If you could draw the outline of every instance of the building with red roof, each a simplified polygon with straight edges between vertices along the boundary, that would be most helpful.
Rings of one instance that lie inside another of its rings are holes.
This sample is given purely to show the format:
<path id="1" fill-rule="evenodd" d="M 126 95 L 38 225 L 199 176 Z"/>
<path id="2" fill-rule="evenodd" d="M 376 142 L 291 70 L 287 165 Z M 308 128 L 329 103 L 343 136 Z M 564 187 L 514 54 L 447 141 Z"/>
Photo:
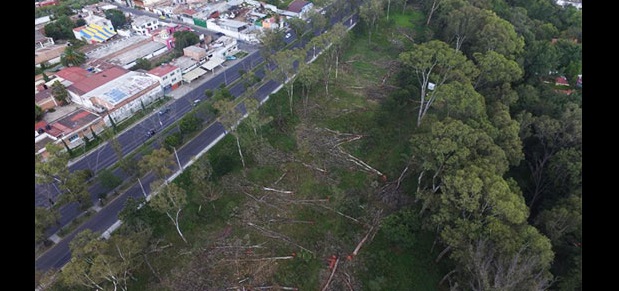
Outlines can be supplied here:
<path id="1" fill-rule="evenodd" d="M 163 64 L 148 71 L 148 74 L 152 75 L 156 79 L 157 79 L 163 88 L 165 92 L 176 89 L 180 86 L 182 79 L 182 73 L 180 68 L 174 65 L 170 64 Z"/>
<path id="2" fill-rule="evenodd" d="M 87 70 L 79 68 L 71 70 L 73 74 L 67 79 L 73 83 L 66 89 L 71 93 L 73 101 L 79 104 L 83 104 L 79 97 L 80 96 L 85 94 L 129 72 L 130 71 L 119 66 L 113 66 L 99 72 L 90 72 Z M 58 76 L 63 77 L 57 73 Z M 69 69 L 76 67 L 66 68 Z"/>
<path id="3" fill-rule="evenodd" d="M 95 135 L 100 133 L 105 129 L 105 124 L 100 115 L 82 108 L 78 108 L 72 112 L 52 122 L 41 121 L 35 124 L 35 153 L 39 154 L 43 154 L 45 146 L 48 142 L 63 143 L 68 147 L 72 149 L 84 144 L 86 139 L 93 139 Z"/>
<path id="4" fill-rule="evenodd" d="M 564 76 L 560 76 L 555 78 L 555 85 L 560 86 L 570 86 L 570 85 L 566 77 Z"/>
<path id="5" fill-rule="evenodd" d="M 287 10 L 291 12 L 296 13 L 299 17 L 303 17 L 307 12 L 313 8 L 313 3 L 307 1 L 301 0 L 294 0 L 288 5 Z"/>

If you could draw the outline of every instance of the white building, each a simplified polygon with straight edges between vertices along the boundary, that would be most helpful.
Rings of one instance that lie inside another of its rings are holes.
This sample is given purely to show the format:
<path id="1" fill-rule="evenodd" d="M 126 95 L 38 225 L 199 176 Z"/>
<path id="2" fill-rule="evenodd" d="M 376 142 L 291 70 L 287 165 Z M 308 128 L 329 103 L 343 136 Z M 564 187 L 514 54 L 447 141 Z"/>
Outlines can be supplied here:
<path id="1" fill-rule="evenodd" d="M 170 64 L 163 64 L 148 71 L 149 76 L 150 75 L 159 81 L 165 92 L 176 89 L 180 84 L 182 80 L 182 73 L 180 68 L 174 65 Z"/>
<path id="2" fill-rule="evenodd" d="M 249 42 L 250 43 L 259 43 L 259 35 L 260 31 L 254 25 L 250 25 L 246 23 L 238 21 L 225 19 L 207 19 L 207 29 L 222 33 L 233 38 Z"/>
<path id="3" fill-rule="evenodd" d="M 147 36 L 151 36 L 150 32 L 159 28 L 160 24 L 157 18 L 155 18 L 143 15 L 140 15 L 133 19 L 131 26 L 134 31 L 139 34 Z"/>
<path id="4" fill-rule="evenodd" d="M 104 119 L 106 125 L 110 126 L 109 117 L 113 118 L 116 123 L 120 122 L 130 117 L 135 113 L 164 96 L 163 89 L 161 85 L 157 79 L 145 73 L 131 71 L 101 86 L 82 96 L 83 99 L 88 100 L 97 111 L 102 112 L 107 112 L 109 116 Z"/>

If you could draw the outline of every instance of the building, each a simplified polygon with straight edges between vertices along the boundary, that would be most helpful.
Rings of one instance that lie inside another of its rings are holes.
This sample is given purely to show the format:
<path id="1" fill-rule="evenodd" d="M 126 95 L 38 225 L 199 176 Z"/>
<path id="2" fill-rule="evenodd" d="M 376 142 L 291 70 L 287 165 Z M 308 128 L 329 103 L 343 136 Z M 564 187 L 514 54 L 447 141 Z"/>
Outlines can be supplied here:
<path id="1" fill-rule="evenodd" d="M 163 88 L 157 79 L 145 73 L 130 71 L 88 92 L 79 97 L 87 104 L 91 106 L 94 110 L 107 116 L 104 120 L 107 125 L 111 125 L 109 118 L 113 118 L 114 122 L 118 123 L 132 116 L 136 112 L 143 109 L 148 105 L 163 97 Z"/>
<path id="2" fill-rule="evenodd" d="M 164 92 L 168 92 L 177 88 L 180 86 L 182 79 L 182 74 L 180 68 L 171 64 L 163 64 L 159 66 L 152 69 L 147 72 L 151 75 L 156 79 L 157 79 L 163 88 Z"/>
<path id="3" fill-rule="evenodd" d="M 99 43 L 104 42 L 115 36 L 117 34 L 110 20 L 93 14 L 91 14 L 83 18 L 86 21 L 87 25 L 80 27 L 74 28 L 73 31 L 74 35 L 77 39 L 85 41 L 88 43 Z"/>
<path id="4" fill-rule="evenodd" d="M 55 100 L 51 92 L 52 90 L 50 87 L 43 89 L 35 93 L 35 104 L 40 107 L 43 111 L 48 111 L 46 110 L 52 109 L 58 106 L 59 102 Z"/>
<path id="5" fill-rule="evenodd" d="M 307 1 L 301 0 L 293 0 L 289 5 L 287 9 L 289 11 L 297 14 L 297 17 L 304 18 L 308 11 L 309 12 L 313 7 L 313 3 Z"/>
<path id="6" fill-rule="evenodd" d="M 151 32 L 160 28 L 160 23 L 157 18 L 155 18 L 143 15 L 140 15 L 133 19 L 131 26 L 134 31 L 139 34 L 147 36 L 152 36 Z"/>
<path id="7" fill-rule="evenodd" d="M 54 45 L 43 47 L 45 48 L 39 48 L 35 49 L 35 65 L 40 67 L 42 63 L 46 63 L 53 64 L 60 63 L 62 54 L 65 50 L 68 44 L 54 44 Z"/>
<path id="8" fill-rule="evenodd" d="M 246 41 L 250 43 L 259 43 L 259 36 L 260 30 L 253 25 L 248 25 L 247 23 L 234 20 L 224 19 L 207 19 L 207 28 L 214 31 L 219 32 L 236 39 Z"/>
<path id="9" fill-rule="evenodd" d="M 35 124 L 35 153 L 40 154 L 44 151 L 44 147 L 48 142 L 52 142 L 60 144 L 64 143 L 68 148 L 73 149 L 84 144 L 86 139 L 93 139 L 95 135 L 100 133 L 104 130 L 105 126 L 100 115 L 86 109 L 79 108 L 74 111 L 54 121 L 48 123 L 44 121 Z"/>
<path id="10" fill-rule="evenodd" d="M 129 69 L 135 65 L 138 59 L 150 59 L 154 57 L 162 54 L 168 51 L 168 47 L 164 44 L 155 41 L 149 40 L 140 43 L 140 45 L 127 50 L 107 60 L 109 63 L 117 65 L 122 67 L 126 69 Z"/>
<path id="11" fill-rule="evenodd" d="M 35 1 L 35 7 L 38 8 L 38 7 L 51 6 L 57 5 L 59 4 L 59 0 L 45 0 L 43 1 Z"/>
<path id="12" fill-rule="evenodd" d="M 209 43 L 207 54 L 209 61 L 215 58 L 225 60 L 229 56 L 236 54 L 238 51 L 238 45 L 237 40 L 231 37 L 227 36 L 222 36 L 219 38 L 210 44 Z"/>
<path id="13" fill-rule="evenodd" d="M 67 88 L 73 102 L 102 115 L 107 126 L 111 125 L 110 117 L 117 123 L 122 121 L 130 117 L 136 112 L 155 101 L 163 97 L 163 88 L 159 81 L 154 77 L 146 73 L 129 71 L 119 66 L 113 66 L 99 71 L 96 69 L 89 70 L 73 67 L 67 68 L 57 72 L 57 76 L 71 84 Z"/>
<path id="14" fill-rule="evenodd" d="M 190 46 L 186 47 L 183 50 L 183 55 L 192 59 L 196 61 L 201 62 L 205 61 L 207 58 L 207 54 L 205 49 L 195 45 Z"/>
<path id="15" fill-rule="evenodd" d="M 35 37 L 35 50 L 37 49 L 41 49 L 46 47 L 53 46 L 55 43 L 52 37 L 46 37 L 41 31 L 37 30 L 34 31 Z"/>
<path id="16" fill-rule="evenodd" d="M 143 8 L 145 10 L 150 12 L 154 12 L 152 10 L 155 5 L 163 1 L 164 0 L 133 0 L 133 3 L 135 7 Z"/>
<path id="17" fill-rule="evenodd" d="M 183 75 L 194 69 L 198 67 L 198 62 L 190 58 L 185 56 L 181 56 L 181 57 L 174 59 L 171 63 L 175 66 L 179 67 Z"/>
<path id="18" fill-rule="evenodd" d="M 76 67 L 72 67 L 66 68 L 56 73 L 57 76 L 70 82 L 70 84 L 67 88 L 73 102 L 88 108 L 95 109 L 89 98 L 89 93 L 102 86 L 128 73 L 129 71 L 121 67 L 116 66 L 100 71 L 93 70 L 91 71 Z"/>

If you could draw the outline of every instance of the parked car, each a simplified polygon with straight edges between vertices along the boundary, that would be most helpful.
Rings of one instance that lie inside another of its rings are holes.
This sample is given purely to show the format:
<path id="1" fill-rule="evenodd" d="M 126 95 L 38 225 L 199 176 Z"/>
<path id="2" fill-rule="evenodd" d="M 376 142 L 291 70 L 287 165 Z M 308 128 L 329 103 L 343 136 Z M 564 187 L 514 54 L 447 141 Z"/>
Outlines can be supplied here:
<path id="1" fill-rule="evenodd" d="M 285 36 L 286 40 L 287 39 L 291 37 L 291 33 L 287 33 Z"/>
<path id="2" fill-rule="evenodd" d="M 165 108 L 161 109 L 158 113 L 160 114 L 158 115 L 163 115 L 169 112 L 171 110 L 168 108 Z"/>

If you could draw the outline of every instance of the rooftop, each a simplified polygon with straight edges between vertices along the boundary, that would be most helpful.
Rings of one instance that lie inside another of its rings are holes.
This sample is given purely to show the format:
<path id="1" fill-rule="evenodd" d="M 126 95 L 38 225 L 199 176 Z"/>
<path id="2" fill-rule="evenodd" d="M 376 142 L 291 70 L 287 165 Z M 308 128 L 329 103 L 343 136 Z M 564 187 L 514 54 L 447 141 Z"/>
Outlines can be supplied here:
<path id="1" fill-rule="evenodd" d="M 97 73 L 88 73 L 87 77 L 75 82 L 67 88 L 69 90 L 78 94 L 82 95 L 91 91 L 111 81 L 116 79 L 121 76 L 127 74 L 129 71 L 121 67 L 116 66 Z"/>
<path id="2" fill-rule="evenodd" d="M 59 71 L 55 73 L 56 76 L 74 83 L 78 82 L 85 78 L 89 75 L 88 71 L 80 67 L 66 67 L 68 68 L 64 68 Z"/>
<path id="3" fill-rule="evenodd" d="M 38 103 L 52 97 L 51 91 L 52 91 L 51 89 L 48 89 L 40 91 L 39 92 L 35 94 L 35 103 Z"/>
<path id="4" fill-rule="evenodd" d="M 140 15 L 132 19 L 132 25 L 138 27 L 144 24 L 151 22 L 158 22 L 158 20 L 156 18 L 144 15 Z"/>
<path id="5" fill-rule="evenodd" d="M 118 78 L 92 91 L 91 94 L 104 100 L 115 106 L 116 104 L 120 103 L 126 99 L 131 97 L 142 91 L 147 89 L 154 84 L 160 84 L 157 80 L 146 74 L 133 71 L 129 71 L 129 72 Z"/>
<path id="6" fill-rule="evenodd" d="M 195 65 L 198 62 L 186 56 L 181 56 L 173 61 L 173 64 L 178 67 L 182 69 L 183 71 L 190 67 Z"/>
<path id="7" fill-rule="evenodd" d="M 145 57 L 159 50 L 168 47 L 164 44 L 159 42 L 153 41 L 148 41 L 141 45 L 128 50 L 124 52 L 109 60 L 112 63 L 119 64 L 117 65 L 124 66 L 129 64 L 137 59 Z"/>
<path id="8" fill-rule="evenodd" d="M 300 10 L 306 5 L 310 3 L 310 2 L 305 1 L 301 0 L 294 0 L 294 1 L 290 3 L 287 10 L 290 11 L 298 13 L 302 11 Z"/>
<path id="9" fill-rule="evenodd" d="M 101 116 L 81 108 L 74 111 L 66 116 L 51 123 L 52 128 L 56 128 L 66 134 L 70 133 L 83 127 L 91 123 Z"/>
<path id="10" fill-rule="evenodd" d="M 161 77 L 177 69 L 178 69 L 178 67 L 174 65 L 170 64 L 164 64 L 166 65 L 161 65 L 154 68 L 148 71 L 149 74 L 155 75 Z"/>
<path id="11" fill-rule="evenodd" d="M 125 49 L 140 42 L 151 38 L 137 34 L 127 37 L 123 38 L 102 44 L 94 46 L 94 48 L 85 54 L 90 58 L 95 59 L 99 59 L 107 57 Z"/>

